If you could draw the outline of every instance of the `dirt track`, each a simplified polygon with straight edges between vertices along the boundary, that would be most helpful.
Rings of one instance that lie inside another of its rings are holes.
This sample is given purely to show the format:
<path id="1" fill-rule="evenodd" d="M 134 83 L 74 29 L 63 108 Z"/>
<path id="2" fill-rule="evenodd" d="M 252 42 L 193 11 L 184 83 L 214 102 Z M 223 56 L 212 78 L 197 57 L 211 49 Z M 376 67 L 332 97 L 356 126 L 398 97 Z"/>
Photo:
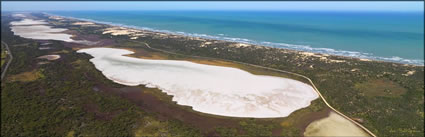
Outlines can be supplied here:
<path id="1" fill-rule="evenodd" d="M 7 70 L 9 66 L 13 59 L 12 53 L 9 48 L 7 44 L 8 43 L 6 43 L 2 41 L 1 40 L 1 44 L 5 45 L 5 47 L 10 58 L 7 63 L 5 67 L 4 66 L 4 70 L 2 67 L 1 79 L 2 81 L 4 77 L 6 72 L 7 72 Z"/>

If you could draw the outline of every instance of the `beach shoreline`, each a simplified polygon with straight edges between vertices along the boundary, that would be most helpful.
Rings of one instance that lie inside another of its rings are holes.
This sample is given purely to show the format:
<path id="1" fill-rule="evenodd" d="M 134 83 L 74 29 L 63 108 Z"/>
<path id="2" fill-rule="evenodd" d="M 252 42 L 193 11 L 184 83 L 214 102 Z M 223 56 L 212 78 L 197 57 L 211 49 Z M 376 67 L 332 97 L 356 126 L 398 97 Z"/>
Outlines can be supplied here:
<path id="1" fill-rule="evenodd" d="M 74 17 L 64 16 L 43 12 L 41 13 L 54 18 L 59 17 L 64 19 L 73 20 L 79 22 L 87 22 L 92 23 L 96 25 L 103 25 L 109 28 L 117 27 L 132 30 L 137 30 L 154 34 L 159 35 L 163 35 L 166 37 L 176 37 L 195 40 L 210 41 L 218 41 L 218 43 L 223 42 L 230 42 L 236 45 L 247 45 L 259 48 L 273 49 L 280 50 L 285 50 L 285 52 L 291 52 L 299 54 L 310 55 L 321 57 L 333 56 L 334 57 L 341 58 L 345 60 L 350 60 L 352 59 L 362 61 L 381 63 L 394 63 L 400 65 L 406 66 L 421 67 L 425 66 L 425 64 L 410 63 L 406 63 L 387 60 L 377 59 L 366 58 L 350 56 L 339 55 L 323 53 L 320 53 L 309 51 L 279 47 L 275 47 L 264 45 L 259 45 L 262 43 L 252 43 L 235 41 L 219 39 L 200 37 L 196 36 L 188 35 L 184 33 L 180 33 L 164 30 L 158 30 L 142 27 L 120 24 L 108 22 L 98 21 L 90 19 L 76 18 Z M 129 35 L 125 35 L 130 39 L 134 38 Z M 204 45 L 199 45 L 202 46 Z"/>

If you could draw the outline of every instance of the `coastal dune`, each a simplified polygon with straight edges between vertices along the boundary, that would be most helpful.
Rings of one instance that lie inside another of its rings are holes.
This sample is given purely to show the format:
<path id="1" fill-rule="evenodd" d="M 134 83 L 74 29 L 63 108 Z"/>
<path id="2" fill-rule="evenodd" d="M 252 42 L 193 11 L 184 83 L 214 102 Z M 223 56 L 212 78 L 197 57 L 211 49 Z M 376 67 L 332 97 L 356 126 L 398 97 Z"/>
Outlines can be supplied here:
<path id="1" fill-rule="evenodd" d="M 318 95 L 311 86 L 296 80 L 271 76 L 255 75 L 240 69 L 227 67 L 199 64 L 187 61 L 161 60 L 151 60 L 125 56 L 134 52 L 122 49 L 106 48 L 90 48 L 77 51 L 79 53 L 87 53 L 95 58 L 89 59 L 95 66 L 99 70 L 109 79 L 121 84 L 130 86 L 143 85 L 153 88 L 158 88 L 169 95 L 173 95 L 173 100 L 179 104 L 193 107 L 194 110 L 205 113 L 224 116 L 237 117 L 269 118 L 280 117 L 285 117 L 297 110 L 309 106 L 312 100 L 318 99 Z"/>

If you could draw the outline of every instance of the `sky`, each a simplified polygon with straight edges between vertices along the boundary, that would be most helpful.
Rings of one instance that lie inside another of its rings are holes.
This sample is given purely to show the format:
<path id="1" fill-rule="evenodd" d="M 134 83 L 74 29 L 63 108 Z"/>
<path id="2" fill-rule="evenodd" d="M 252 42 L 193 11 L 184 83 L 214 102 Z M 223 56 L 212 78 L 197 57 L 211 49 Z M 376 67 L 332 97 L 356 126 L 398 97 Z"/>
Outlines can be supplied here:
<path id="1" fill-rule="evenodd" d="M 277 2 L 248 2 L 238 1 L 228 2 L 224 1 L 196 2 L 191 1 L 169 2 L 164 1 L 160 2 L 145 2 L 141 1 L 127 2 L 115 2 L 111 1 L 107 2 L 97 1 L 86 2 L 82 1 L 54 2 L 48 1 L 36 2 L 38 1 L 21 2 L 1 1 L 1 11 L 40 11 L 63 10 L 69 11 L 72 10 L 280 10 L 303 11 L 309 10 L 310 11 L 403 11 L 419 11 L 424 12 L 424 1 L 418 1 L 401 2 L 393 1 L 384 2 L 362 1 L 347 1 L 331 2 L 333 1 L 323 2 L 304 1 L 296 2 L 283 1 Z"/>

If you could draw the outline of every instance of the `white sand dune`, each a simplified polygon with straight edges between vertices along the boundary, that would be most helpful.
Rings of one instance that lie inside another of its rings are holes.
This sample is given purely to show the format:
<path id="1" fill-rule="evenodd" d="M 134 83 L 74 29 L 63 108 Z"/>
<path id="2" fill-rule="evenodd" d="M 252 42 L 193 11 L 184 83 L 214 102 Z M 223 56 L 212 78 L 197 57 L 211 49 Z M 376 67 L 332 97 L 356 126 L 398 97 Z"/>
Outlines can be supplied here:
<path id="1" fill-rule="evenodd" d="M 330 112 L 330 115 L 327 117 L 313 122 L 309 125 L 307 127 L 305 133 L 304 131 L 304 136 L 322 136 L 320 137 L 329 136 L 333 136 L 331 137 L 340 136 L 347 136 L 352 137 L 361 136 L 365 137 L 369 135 L 360 128 L 355 125 L 355 124 L 341 116 L 333 112 Z"/>
<path id="2" fill-rule="evenodd" d="M 319 97 L 312 87 L 306 84 L 295 80 L 278 77 L 258 75 L 254 75 L 248 72 L 235 68 L 199 64 L 186 61 L 160 60 L 151 60 L 122 56 L 134 53 L 125 49 L 103 48 L 91 48 L 89 49 L 82 49 L 76 52 L 89 54 L 95 58 L 89 60 L 108 78 L 118 83 L 130 86 L 135 86 L 140 84 L 158 88 L 169 95 L 173 95 L 173 100 L 182 105 L 192 106 L 194 110 L 206 113 L 225 116 L 240 117 L 270 118 L 277 117 L 285 117 L 296 110 L 309 106 L 311 101 Z"/>
<path id="3" fill-rule="evenodd" d="M 40 20 L 24 19 L 20 21 L 16 21 L 9 23 L 12 25 L 11 28 L 15 35 L 26 38 L 44 40 L 57 40 L 69 42 L 75 41 L 71 39 L 72 35 L 71 35 L 63 33 L 60 33 L 68 29 L 58 28 L 53 28 L 43 24 L 47 24 L 49 23 Z"/>

